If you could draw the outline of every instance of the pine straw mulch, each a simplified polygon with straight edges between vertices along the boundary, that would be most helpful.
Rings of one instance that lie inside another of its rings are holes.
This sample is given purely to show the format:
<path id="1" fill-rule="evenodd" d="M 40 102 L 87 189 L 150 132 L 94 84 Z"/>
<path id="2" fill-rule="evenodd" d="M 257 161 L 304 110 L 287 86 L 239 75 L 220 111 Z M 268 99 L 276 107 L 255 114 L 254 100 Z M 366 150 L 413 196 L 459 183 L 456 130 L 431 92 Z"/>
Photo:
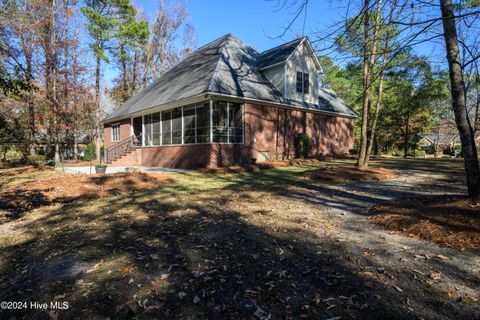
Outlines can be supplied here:
<path id="1" fill-rule="evenodd" d="M 255 171 L 285 167 L 297 165 L 310 164 L 320 163 L 323 159 L 294 159 L 290 160 L 286 160 L 266 161 L 260 162 L 250 165 L 243 165 L 245 166 L 238 165 L 234 165 L 222 167 L 207 168 L 203 168 L 196 170 L 204 173 L 225 174 L 236 173 L 241 173 Z"/>
<path id="2" fill-rule="evenodd" d="M 398 231 L 411 237 L 434 242 L 441 245 L 461 249 L 469 249 L 480 250 L 480 203 L 475 203 L 464 197 L 429 196 L 427 197 L 417 197 L 393 201 L 386 204 L 374 206 L 370 209 L 370 213 L 374 215 L 368 219 L 373 223 L 379 225 L 389 230 Z"/>
<path id="3" fill-rule="evenodd" d="M 28 211 L 34 208 L 55 203 L 66 203 L 86 199 L 96 199 L 112 195 L 116 195 L 124 193 L 156 189 L 162 186 L 176 182 L 173 178 L 163 173 L 152 173 L 136 172 L 134 173 L 118 173 L 109 175 L 57 174 L 9 186 L 0 191 L 0 208 L 7 209 L 17 212 L 23 212 Z M 15 169 L 18 174 L 28 172 L 37 172 L 44 169 L 29 168 L 22 171 Z M 11 172 L 1 172 L 5 175 L 12 174 Z"/>
<path id="4" fill-rule="evenodd" d="M 361 170 L 354 166 L 333 166 L 331 167 L 323 168 L 306 171 L 301 175 L 308 179 L 339 183 L 359 181 L 377 181 L 397 178 L 400 175 L 395 171 L 383 168 L 367 168 Z"/>

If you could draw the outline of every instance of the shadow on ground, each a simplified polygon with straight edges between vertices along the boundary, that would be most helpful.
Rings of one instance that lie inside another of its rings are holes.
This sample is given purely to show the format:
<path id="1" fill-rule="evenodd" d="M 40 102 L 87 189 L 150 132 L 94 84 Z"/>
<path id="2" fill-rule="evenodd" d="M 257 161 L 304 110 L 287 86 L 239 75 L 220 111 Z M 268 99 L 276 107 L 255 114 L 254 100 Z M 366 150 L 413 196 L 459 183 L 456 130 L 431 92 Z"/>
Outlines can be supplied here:
<path id="1" fill-rule="evenodd" d="M 12 225 L 19 239 L 3 239 L 0 269 L 0 294 L 5 301 L 68 301 L 70 308 L 66 310 L 50 310 L 0 311 L 2 318 L 63 318 L 160 319 L 251 318 L 293 319 L 304 318 L 326 319 L 334 317 L 371 319 L 376 318 L 400 319 L 411 318 L 478 318 L 478 303 L 460 298 L 452 299 L 432 285 L 426 285 L 426 278 L 410 270 L 395 275 L 373 258 L 368 249 L 350 241 L 328 236 L 327 224 L 336 220 L 327 213 L 318 214 L 321 223 L 303 219 L 310 209 L 332 206 L 351 209 L 349 202 L 358 203 L 353 211 L 382 198 L 374 195 L 361 195 L 343 190 L 330 191 L 331 187 L 306 182 L 290 171 L 274 170 L 236 175 L 217 176 L 192 173 L 178 174 L 180 183 L 174 186 L 165 186 L 155 191 L 138 192 L 125 196 L 110 197 L 92 202 L 75 202 L 36 209 L 30 218 Z M 457 281 L 478 287 L 480 280 L 459 268 L 450 275 Z M 300 214 L 291 215 L 284 212 L 304 204 Z M 392 252 L 376 253 L 391 259 Z M 439 265 L 451 263 L 438 260 Z"/>

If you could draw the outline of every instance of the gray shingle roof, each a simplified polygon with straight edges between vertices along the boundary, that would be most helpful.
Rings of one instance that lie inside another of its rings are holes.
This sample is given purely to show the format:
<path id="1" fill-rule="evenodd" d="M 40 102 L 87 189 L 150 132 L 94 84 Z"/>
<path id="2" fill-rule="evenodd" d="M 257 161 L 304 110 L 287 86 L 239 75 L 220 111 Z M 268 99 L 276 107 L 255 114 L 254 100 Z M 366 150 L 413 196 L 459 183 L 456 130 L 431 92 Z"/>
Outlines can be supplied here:
<path id="1" fill-rule="evenodd" d="M 257 57 L 257 63 L 256 61 L 257 68 L 261 69 L 270 66 L 274 65 L 278 63 L 286 61 L 291 54 L 292 54 L 302 41 L 305 38 L 299 38 L 294 40 L 263 52 Z"/>
<path id="2" fill-rule="evenodd" d="M 325 94 L 319 105 L 307 104 L 297 102 L 287 101 L 284 97 L 268 80 L 258 69 L 258 63 L 271 54 L 277 59 L 287 58 L 299 44 L 301 38 L 260 54 L 256 51 L 231 34 L 228 34 L 200 48 L 175 66 L 151 84 L 112 113 L 106 117 L 105 121 L 111 120 L 184 99 L 198 96 L 204 94 L 219 94 L 266 101 L 276 103 L 355 116 L 357 115 L 340 99 L 333 92 Z"/>
<path id="3" fill-rule="evenodd" d="M 336 113 L 339 113 L 356 117 L 358 116 L 344 101 L 335 94 L 333 90 L 325 88 L 320 88 L 319 91 L 318 104 L 317 108 L 320 110 Z"/>

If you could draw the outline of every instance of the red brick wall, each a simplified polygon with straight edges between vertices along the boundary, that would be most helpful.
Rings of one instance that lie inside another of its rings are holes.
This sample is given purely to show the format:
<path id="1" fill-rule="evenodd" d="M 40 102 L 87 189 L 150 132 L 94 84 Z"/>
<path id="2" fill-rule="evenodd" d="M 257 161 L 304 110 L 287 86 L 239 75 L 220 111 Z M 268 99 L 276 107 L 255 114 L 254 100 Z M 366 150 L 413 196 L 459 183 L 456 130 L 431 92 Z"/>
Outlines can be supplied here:
<path id="1" fill-rule="evenodd" d="M 156 147 L 149 147 L 141 148 L 142 154 L 142 164 L 146 166 L 159 167 L 190 168 L 197 168 L 209 166 L 211 154 L 211 148 L 209 144 L 190 144 L 188 145 L 160 146 Z"/>
<path id="2" fill-rule="evenodd" d="M 315 157 L 336 153 L 340 154 L 347 153 L 353 146 L 354 142 L 353 119 L 330 116 L 309 112 L 264 106 L 245 104 L 245 146 L 251 155 L 260 158 L 276 159 L 291 158 L 295 156 L 295 136 L 299 133 L 307 133 L 311 138 L 309 157 Z"/>
<path id="3" fill-rule="evenodd" d="M 294 140 L 298 133 L 306 133 L 312 138 L 310 148 L 309 157 L 315 157 L 335 153 L 347 153 L 353 146 L 354 141 L 353 124 L 353 119 L 329 116 L 320 114 L 267 106 L 255 105 L 246 103 L 244 109 L 244 144 L 240 145 L 228 144 L 199 144 L 149 147 L 141 148 L 141 165 L 183 168 L 192 168 L 222 166 L 235 163 L 245 163 L 255 156 L 258 160 L 291 158 L 295 156 Z M 130 136 L 130 120 L 121 121 L 121 140 Z M 111 125 L 105 125 L 105 147 L 111 146 Z"/>
<path id="4" fill-rule="evenodd" d="M 125 120 L 116 121 L 112 123 L 105 124 L 104 127 L 104 148 L 105 150 L 116 142 L 112 142 L 112 124 L 120 124 L 120 141 L 121 141 L 130 137 L 131 135 L 131 126 L 130 119 L 123 119 Z"/>

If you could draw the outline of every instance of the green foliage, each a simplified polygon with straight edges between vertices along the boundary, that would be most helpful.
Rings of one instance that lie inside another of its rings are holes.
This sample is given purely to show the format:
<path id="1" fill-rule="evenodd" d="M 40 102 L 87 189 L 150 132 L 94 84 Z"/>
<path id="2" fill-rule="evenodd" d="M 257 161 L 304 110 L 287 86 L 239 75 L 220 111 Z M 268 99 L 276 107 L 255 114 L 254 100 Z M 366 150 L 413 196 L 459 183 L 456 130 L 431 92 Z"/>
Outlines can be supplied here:
<path id="1" fill-rule="evenodd" d="M 296 155 L 299 157 L 304 158 L 308 155 L 309 147 L 311 139 L 306 133 L 299 133 L 295 138 L 295 147 Z"/>
<path id="2" fill-rule="evenodd" d="M 398 157 L 404 157 L 404 151 L 399 149 L 395 149 L 392 153 L 393 156 Z"/>
<path id="3" fill-rule="evenodd" d="M 95 160 L 96 158 L 95 148 L 93 144 L 89 143 L 91 144 L 88 144 L 84 152 L 84 160 L 87 161 Z"/>
<path id="4" fill-rule="evenodd" d="M 423 147 L 420 149 L 426 153 L 426 154 L 433 155 L 435 154 L 435 149 L 434 145 L 429 145 L 424 147 Z"/>
<path id="5" fill-rule="evenodd" d="M 37 167 L 41 165 L 41 164 L 45 162 L 45 156 L 43 155 L 29 155 L 28 157 L 28 161 L 35 167 Z"/>
<path id="6" fill-rule="evenodd" d="M 36 89 L 32 84 L 31 80 L 31 75 L 26 74 L 18 67 L 14 69 L 13 74 L 3 69 L 0 64 L 0 93 L 5 94 L 3 95 L 12 94 L 17 96 L 26 91 L 30 91 Z"/>
<path id="7" fill-rule="evenodd" d="M 82 7 L 81 10 L 88 22 L 87 29 L 90 35 L 95 40 L 90 46 L 93 51 L 96 58 L 105 61 L 109 61 L 105 51 L 107 42 L 111 39 L 113 27 L 117 24 L 117 20 L 111 15 L 111 9 L 112 1 L 104 0 L 86 0 L 86 6 Z"/>
<path id="8" fill-rule="evenodd" d="M 105 164 L 97 164 L 96 163 L 95 168 L 107 168 L 107 165 Z"/>

